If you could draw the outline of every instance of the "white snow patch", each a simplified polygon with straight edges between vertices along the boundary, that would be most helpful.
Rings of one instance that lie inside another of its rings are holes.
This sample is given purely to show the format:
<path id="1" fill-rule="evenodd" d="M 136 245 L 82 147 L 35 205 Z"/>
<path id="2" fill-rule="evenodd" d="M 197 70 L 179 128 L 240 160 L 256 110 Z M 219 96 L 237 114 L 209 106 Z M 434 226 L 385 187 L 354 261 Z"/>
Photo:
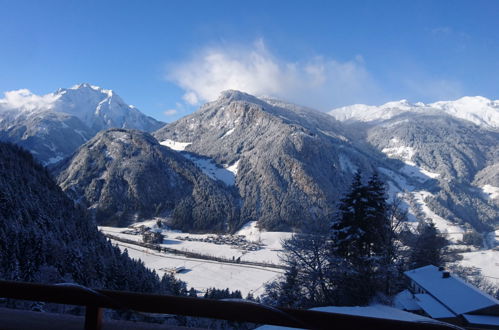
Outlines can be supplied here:
<path id="1" fill-rule="evenodd" d="M 491 185 L 485 185 L 481 187 L 483 193 L 487 198 L 488 199 L 495 199 L 499 198 L 499 188 Z"/>
<path id="2" fill-rule="evenodd" d="M 224 138 L 230 135 L 234 132 L 235 128 L 233 128 L 231 129 L 222 135 L 221 138 Z"/>
<path id="3" fill-rule="evenodd" d="M 443 234 L 447 236 L 450 241 L 455 242 L 462 241 L 464 232 L 464 229 L 457 225 L 439 216 L 435 213 L 428 207 L 424 201 L 425 198 L 432 195 L 430 192 L 421 190 L 422 191 L 414 191 L 413 193 L 417 201 L 421 205 L 422 209 L 426 216 L 432 220 L 439 231 Z"/>
<path id="4" fill-rule="evenodd" d="M 233 163 L 235 164 L 226 167 L 226 169 L 234 174 L 234 176 L 237 176 L 238 170 L 238 168 L 240 160 L 237 160 L 237 161 Z"/>
<path id="5" fill-rule="evenodd" d="M 282 250 L 282 242 L 287 239 L 291 238 L 292 233 L 286 232 L 269 232 L 260 230 L 257 226 L 257 221 L 252 221 L 244 225 L 235 235 L 244 235 L 248 241 L 263 243 L 264 248 L 260 250 L 247 253 L 240 260 L 253 261 L 261 261 L 271 263 L 280 264 L 281 262 L 279 254 Z"/>
<path id="6" fill-rule="evenodd" d="M 399 147 L 395 147 L 385 148 L 381 150 L 381 151 L 391 158 L 396 158 L 401 159 L 405 161 L 411 161 L 413 156 L 414 156 L 415 152 L 414 148 L 406 146 L 397 146 Z"/>
<path id="7" fill-rule="evenodd" d="M 415 165 L 414 163 L 410 162 L 406 162 L 406 164 L 399 171 L 410 177 L 419 181 L 420 182 L 424 182 L 430 179 L 434 179 L 438 177 L 439 177 L 440 173 L 434 173 L 423 169 Z"/>
<path id="8" fill-rule="evenodd" d="M 186 147 L 190 145 L 192 143 L 188 142 L 180 142 L 168 139 L 164 140 L 165 141 L 160 142 L 160 144 L 168 147 L 171 149 L 178 151 L 182 151 L 186 149 Z"/>
<path id="9" fill-rule="evenodd" d="M 193 154 L 189 154 L 185 153 L 184 156 L 193 162 L 207 175 L 211 178 L 215 180 L 220 180 L 227 185 L 234 185 L 237 173 L 238 168 L 239 160 L 231 165 L 217 165 L 212 159 L 203 157 L 204 158 L 194 156 Z"/>
<path id="10" fill-rule="evenodd" d="M 416 152 L 414 148 L 406 146 L 399 146 L 395 147 L 385 148 L 381 151 L 386 154 L 388 157 L 402 160 L 406 164 L 399 170 L 404 174 L 409 176 L 421 182 L 425 182 L 429 179 L 433 179 L 437 178 L 441 174 L 428 171 L 416 165 L 412 160 Z M 394 138 L 389 141 L 396 144 L 399 139 Z"/>
<path id="11" fill-rule="evenodd" d="M 388 181 L 390 182 L 388 183 L 393 182 L 394 186 L 392 190 L 391 189 L 392 193 L 407 191 L 411 191 L 415 189 L 415 187 L 407 182 L 406 178 L 399 174 L 391 170 L 381 167 L 377 167 L 378 171 L 384 174 L 388 177 L 392 179 L 394 181 Z"/>

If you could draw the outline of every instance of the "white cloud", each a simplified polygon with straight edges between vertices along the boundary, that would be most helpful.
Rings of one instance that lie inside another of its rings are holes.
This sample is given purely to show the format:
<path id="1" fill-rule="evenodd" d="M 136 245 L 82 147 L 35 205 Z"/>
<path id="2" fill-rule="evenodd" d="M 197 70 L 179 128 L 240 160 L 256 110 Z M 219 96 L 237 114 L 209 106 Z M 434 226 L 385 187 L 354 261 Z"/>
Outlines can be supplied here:
<path id="1" fill-rule="evenodd" d="M 253 45 L 247 46 L 211 47 L 205 48 L 197 52 L 188 60 L 171 66 L 166 78 L 185 90 L 184 100 L 191 105 L 216 99 L 222 90 L 233 89 L 240 90 L 258 96 L 265 95 L 326 110 L 336 106 L 364 102 L 376 102 L 380 100 L 379 88 L 365 67 L 364 59 L 359 55 L 351 60 L 345 62 L 319 56 L 300 62 L 290 62 L 276 56 L 269 51 L 262 40 L 257 40 Z"/>
<path id="2" fill-rule="evenodd" d="M 178 110 L 174 109 L 171 109 L 164 111 L 164 115 L 169 116 L 173 116 L 178 114 Z"/>
<path id="3" fill-rule="evenodd" d="M 33 110 L 37 109 L 41 110 L 45 110 L 51 108 L 56 100 L 57 100 L 58 96 L 52 93 L 40 96 L 33 93 L 27 89 L 22 89 L 18 90 L 10 91 L 4 93 L 4 98 L 0 99 L 0 109 L 14 109 Z"/>

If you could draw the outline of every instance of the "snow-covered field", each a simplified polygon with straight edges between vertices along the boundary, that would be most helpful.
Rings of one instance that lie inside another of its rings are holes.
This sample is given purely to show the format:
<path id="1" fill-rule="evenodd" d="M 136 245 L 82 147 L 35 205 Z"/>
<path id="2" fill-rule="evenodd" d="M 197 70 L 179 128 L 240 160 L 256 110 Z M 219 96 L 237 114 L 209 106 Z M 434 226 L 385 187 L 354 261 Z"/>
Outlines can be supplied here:
<path id="1" fill-rule="evenodd" d="M 476 267 L 481 269 L 482 275 L 489 281 L 499 286 L 499 250 L 488 249 L 474 252 L 462 253 L 464 259 L 460 261 L 461 265 L 469 267 Z"/>
<path id="2" fill-rule="evenodd" d="M 175 277 L 187 283 L 188 287 L 193 287 L 201 294 L 209 288 L 214 287 L 221 289 L 240 290 L 243 296 L 252 293 L 257 296 L 263 293 L 265 283 L 271 281 L 281 274 L 284 271 L 277 269 L 260 267 L 249 265 L 225 263 L 213 261 L 189 258 L 171 254 L 161 253 L 134 245 L 116 241 L 112 241 L 123 249 L 127 249 L 130 257 L 142 260 L 148 268 L 154 269 L 161 276 L 169 270 L 178 267 L 185 267 L 184 271 L 175 274 Z"/>
<path id="3" fill-rule="evenodd" d="M 273 280 L 284 272 L 281 269 L 243 264 L 227 263 L 188 257 L 156 251 L 135 245 L 116 241 L 112 241 L 123 249 L 127 249 L 130 256 L 144 261 L 145 265 L 162 275 L 167 271 L 179 267 L 185 267 L 185 271 L 175 274 L 176 277 L 186 282 L 189 287 L 193 287 L 201 293 L 211 286 L 222 289 L 240 290 L 245 297 L 249 292 L 257 296 L 263 293 L 265 283 Z M 280 263 L 279 254 L 282 240 L 291 236 L 291 233 L 277 232 L 262 232 L 256 226 L 256 222 L 251 222 L 244 226 L 236 235 L 244 235 L 247 241 L 254 242 L 262 244 L 262 249 L 255 251 L 250 251 L 239 248 L 233 245 L 196 241 L 215 235 L 209 234 L 190 234 L 172 230 L 156 228 L 156 219 L 133 225 L 136 227 L 143 225 L 150 227 L 154 230 L 161 231 L 165 236 L 165 241 L 161 246 L 182 251 L 199 253 L 203 255 L 234 259 L 240 258 L 241 261 L 249 261 L 276 264 Z M 136 241 L 141 241 L 143 236 L 121 233 L 128 228 L 104 227 L 98 227 L 102 232 L 111 235 Z M 186 237 L 193 240 L 185 240 Z"/>

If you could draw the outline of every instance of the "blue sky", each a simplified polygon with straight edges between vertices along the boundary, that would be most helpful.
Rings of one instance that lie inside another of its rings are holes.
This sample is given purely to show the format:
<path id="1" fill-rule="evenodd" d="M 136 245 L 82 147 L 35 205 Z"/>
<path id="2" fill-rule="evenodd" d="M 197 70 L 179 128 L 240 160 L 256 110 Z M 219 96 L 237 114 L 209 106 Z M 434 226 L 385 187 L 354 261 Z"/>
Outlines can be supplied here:
<path id="1" fill-rule="evenodd" d="M 499 1 L 300 1 L 269 0 L 235 1 L 70 1 L 44 1 L 0 0 L 0 92 L 26 88 L 39 95 L 84 82 L 115 90 L 126 102 L 163 121 L 172 121 L 192 111 L 204 102 L 215 98 L 221 90 L 230 88 L 239 89 L 255 94 L 273 96 L 324 110 L 354 103 L 380 104 L 392 100 L 404 99 L 427 102 L 457 98 L 466 95 L 479 95 L 499 100 Z"/>

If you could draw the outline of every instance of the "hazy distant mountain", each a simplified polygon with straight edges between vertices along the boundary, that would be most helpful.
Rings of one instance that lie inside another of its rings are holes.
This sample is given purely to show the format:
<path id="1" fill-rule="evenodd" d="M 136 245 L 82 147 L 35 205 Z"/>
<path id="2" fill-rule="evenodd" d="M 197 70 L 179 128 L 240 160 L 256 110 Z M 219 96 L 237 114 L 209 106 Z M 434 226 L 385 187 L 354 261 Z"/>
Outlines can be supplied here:
<path id="1" fill-rule="evenodd" d="M 338 199 L 349 186 L 352 174 L 358 169 L 370 172 L 376 164 L 376 160 L 350 141 L 339 123 L 327 114 L 272 99 L 262 99 L 237 91 L 226 91 L 215 101 L 204 105 L 196 112 L 164 127 L 154 133 L 155 138 L 163 144 L 180 151 L 215 178 L 219 177 L 228 186 L 234 186 L 238 191 L 242 200 L 241 216 L 244 221 L 259 220 L 260 225 L 268 229 L 287 229 L 299 227 L 314 219 L 331 217 L 334 212 Z M 222 177 L 223 171 L 232 173 L 232 180 Z"/>
<path id="2" fill-rule="evenodd" d="M 100 130 L 111 128 L 129 128 L 152 131 L 161 127 L 163 123 L 145 115 L 134 107 L 126 104 L 117 94 L 110 90 L 87 84 L 80 84 L 68 89 L 60 89 L 53 93 L 41 96 L 35 95 L 27 90 L 22 90 L 7 92 L 4 98 L 0 100 L 0 139 L 18 144 L 29 150 L 44 164 L 54 163 L 68 156 L 86 141 L 92 137 Z"/>
<path id="3" fill-rule="evenodd" d="M 171 226 L 188 231 L 201 231 L 205 230 L 225 232 L 235 230 L 239 225 L 238 203 L 234 194 L 221 183 L 214 181 L 207 176 L 190 161 L 176 152 L 159 144 L 150 134 L 135 130 L 111 129 L 100 133 L 81 147 L 70 157 L 59 163 L 54 170 L 59 184 L 68 195 L 90 210 L 99 224 L 121 226 L 156 216 L 167 216 L 172 218 Z"/>
<path id="4" fill-rule="evenodd" d="M 479 229 L 484 230 L 484 224 L 499 225 L 499 212 L 498 208 L 499 184 L 499 102 L 486 99 L 482 97 L 465 97 L 456 101 L 438 102 L 428 105 L 420 103 L 411 104 L 406 101 L 390 102 L 379 107 L 360 105 L 354 105 L 333 110 L 329 113 L 342 122 L 351 132 L 355 132 L 357 139 L 367 142 L 389 157 L 401 160 L 400 171 L 408 173 L 413 169 L 420 177 L 437 181 L 432 187 L 425 187 L 433 194 L 427 199 L 434 211 L 448 220 L 471 223 Z"/>

